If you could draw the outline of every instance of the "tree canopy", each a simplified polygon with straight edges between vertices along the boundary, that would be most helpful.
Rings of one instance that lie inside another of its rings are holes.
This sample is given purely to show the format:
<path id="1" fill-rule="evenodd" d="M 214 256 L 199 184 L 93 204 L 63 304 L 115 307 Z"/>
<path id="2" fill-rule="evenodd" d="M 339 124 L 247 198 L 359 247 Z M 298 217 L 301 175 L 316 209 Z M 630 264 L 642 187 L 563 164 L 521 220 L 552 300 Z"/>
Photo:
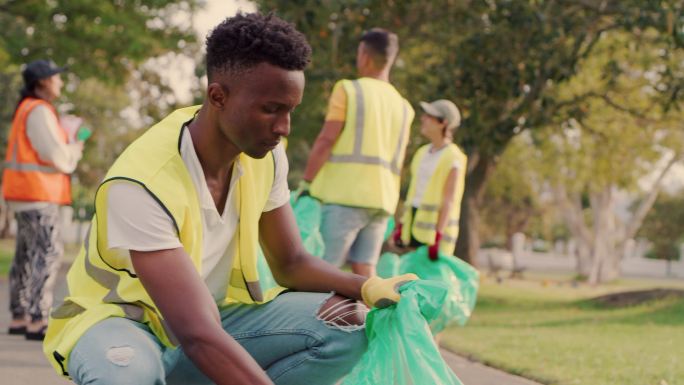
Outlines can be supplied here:
<path id="1" fill-rule="evenodd" d="M 623 31 L 636 40 L 644 33 L 655 34 L 647 43 L 659 48 L 664 58 L 675 56 L 684 42 L 682 2 L 676 0 L 542 1 L 533 0 L 519 1 L 502 0 L 494 1 L 438 0 L 429 2 L 415 1 L 325 1 L 307 0 L 295 4 L 281 0 L 259 0 L 258 4 L 263 11 L 273 10 L 294 23 L 309 37 L 314 53 L 304 105 L 293 121 L 295 137 L 311 139 L 322 123 L 325 100 L 335 79 L 354 76 L 353 59 L 358 38 L 363 30 L 378 26 L 392 30 L 400 36 L 400 54 L 391 79 L 415 106 L 418 101 L 442 98 L 452 99 L 461 109 L 465 118 L 455 140 L 469 155 L 469 166 L 456 255 L 471 261 L 479 248 L 479 212 L 485 187 L 500 156 L 513 138 L 524 130 L 539 130 L 554 122 L 561 108 L 567 110 L 585 98 L 561 99 L 555 88 L 574 77 L 582 60 L 593 55 L 595 46 L 605 33 L 616 30 Z M 662 85 L 652 97 L 665 106 L 678 108 L 684 74 L 681 64 L 673 60 L 666 65 L 651 70 L 663 79 Z M 619 76 L 619 68 L 609 61 L 601 71 L 608 78 Z"/>
<path id="2" fill-rule="evenodd" d="M 155 69 L 143 65 L 148 59 L 193 46 L 196 40 L 190 21 L 198 2 L 194 0 L 122 0 L 100 1 L 76 0 L 1 0 L 0 5 L 0 23 L 3 27 L 3 33 L 0 37 L 0 95 L 5 102 L 0 107 L 0 136 L 5 140 L 22 83 L 20 73 L 22 64 L 38 59 L 51 59 L 59 65 L 67 65 L 69 69 L 64 76 L 66 85 L 63 98 L 57 102 L 69 112 L 83 117 L 87 125 L 95 130 L 77 173 L 82 185 L 87 189 L 96 186 L 109 166 L 125 145 L 130 142 L 137 124 L 121 115 L 124 109 L 136 106 L 136 118 L 144 122 L 158 119 L 174 103 L 165 103 L 165 96 L 171 94 L 170 86 L 162 83 Z M 177 16 L 179 11 L 188 15 L 186 24 Z M 90 202 L 92 191 L 82 193 L 85 199 Z M 6 150 L 2 144 L 0 155 Z"/>
<path id="3" fill-rule="evenodd" d="M 652 254 L 659 259 L 677 260 L 683 258 L 684 256 L 680 255 L 680 246 L 684 240 L 684 196 L 680 195 L 662 194 L 658 199 L 652 209 L 645 218 L 643 226 L 639 231 L 639 235 L 647 238 L 652 244 Z"/>

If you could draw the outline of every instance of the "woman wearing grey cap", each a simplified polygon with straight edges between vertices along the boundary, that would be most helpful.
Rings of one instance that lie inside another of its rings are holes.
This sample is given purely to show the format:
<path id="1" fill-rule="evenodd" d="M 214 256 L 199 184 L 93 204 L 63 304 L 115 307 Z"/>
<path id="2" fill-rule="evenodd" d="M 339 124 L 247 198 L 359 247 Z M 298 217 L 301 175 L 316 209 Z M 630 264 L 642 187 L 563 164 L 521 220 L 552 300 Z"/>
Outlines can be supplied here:
<path id="1" fill-rule="evenodd" d="M 424 112 L 421 118 L 420 133 L 431 142 L 419 148 L 412 160 L 410 169 L 412 174 L 405 206 L 405 212 L 393 235 L 392 239 L 397 246 L 413 248 L 427 244 L 429 259 L 436 260 L 439 254 L 453 255 L 459 228 L 460 205 L 464 189 L 467 156 L 452 142 L 454 130 L 460 125 L 460 114 L 458 108 L 451 101 L 442 99 L 430 103 L 420 102 Z"/>
<path id="2" fill-rule="evenodd" d="M 15 212 L 17 226 L 16 249 L 10 272 L 10 309 L 13 317 L 8 330 L 9 334 L 25 334 L 27 339 L 43 340 L 48 314 L 52 301 L 52 292 L 63 249 L 59 232 L 59 206 L 71 204 L 70 177 L 82 155 L 83 142 L 74 140 L 61 123 L 52 102 L 60 96 L 63 83 L 60 75 L 65 69 L 45 60 L 38 60 L 28 64 L 22 73 L 24 84 L 13 118 L 7 148 L 2 180 L 2 193 L 11 210 Z"/>

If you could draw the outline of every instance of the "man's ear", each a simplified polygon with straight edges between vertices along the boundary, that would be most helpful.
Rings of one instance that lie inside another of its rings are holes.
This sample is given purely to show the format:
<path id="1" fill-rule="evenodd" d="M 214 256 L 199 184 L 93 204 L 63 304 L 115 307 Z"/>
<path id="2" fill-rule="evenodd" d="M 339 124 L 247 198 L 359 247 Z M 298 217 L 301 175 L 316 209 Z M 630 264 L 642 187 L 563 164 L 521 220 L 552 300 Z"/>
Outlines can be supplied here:
<path id="1" fill-rule="evenodd" d="M 229 90 L 227 86 L 223 86 L 220 84 L 215 82 L 208 85 L 207 91 L 207 95 L 209 103 L 215 108 L 221 110 L 224 108 L 227 101 Z"/>

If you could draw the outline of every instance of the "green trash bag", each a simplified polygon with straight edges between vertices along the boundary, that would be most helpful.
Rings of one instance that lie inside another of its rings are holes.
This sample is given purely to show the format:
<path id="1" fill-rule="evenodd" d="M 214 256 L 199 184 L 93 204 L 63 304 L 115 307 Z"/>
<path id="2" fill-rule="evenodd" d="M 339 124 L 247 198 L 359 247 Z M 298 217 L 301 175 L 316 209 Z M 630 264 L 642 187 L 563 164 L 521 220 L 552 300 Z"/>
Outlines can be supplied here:
<path id="1" fill-rule="evenodd" d="M 322 257 L 325 249 L 322 237 L 320 233 L 321 213 L 321 203 L 316 199 L 309 196 L 303 196 L 296 199 L 293 191 L 290 201 L 304 246 L 307 251 L 313 255 Z"/>
<path id="2" fill-rule="evenodd" d="M 388 221 L 385 233 L 383 239 L 386 240 L 391 236 L 396 226 L 394 216 L 390 216 L 388 220 Z"/>
<path id="3" fill-rule="evenodd" d="M 383 278 L 388 278 L 399 275 L 400 262 L 400 258 L 397 254 L 389 252 L 384 252 L 380 257 L 376 266 L 376 271 L 377 275 Z"/>
<path id="4" fill-rule="evenodd" d="M 453 256 L 448 256 L 440 253 L 436 261 L 431 261 L 428 257 L 427 246 L 422 246 L 414 251 L 405 254 L 400 257 L 391 253 L 386 253 L 381 256 L 377 269 L 378 275 L 384 278 L 409 273 L 413 273 L 422 279 L 444 282 L 448 284 L 449 291 L 446 302 L 439 315 L 432 320 L 430 325 L 433 332 L 437 333 L 450 326 L 457 325 L 465 325 L 475 307 L 479 283 L 479 272 L 465 261 Z"/>
<path id="5" fill-rule="evenodd" d="M 398 304 L 382 309 L 375 308 L 369 312 L 366 322 L 366 333 L 369 343 L 368 349 L 349 375 L 344 378 L 343 385 L 463 385 L 444 361 L 430 331 L 429 322 L 439 315 L 448 294 L 448 286 L 442 282 L 418 280 L 403 285 L 400 289 L 402 297 Z"/>

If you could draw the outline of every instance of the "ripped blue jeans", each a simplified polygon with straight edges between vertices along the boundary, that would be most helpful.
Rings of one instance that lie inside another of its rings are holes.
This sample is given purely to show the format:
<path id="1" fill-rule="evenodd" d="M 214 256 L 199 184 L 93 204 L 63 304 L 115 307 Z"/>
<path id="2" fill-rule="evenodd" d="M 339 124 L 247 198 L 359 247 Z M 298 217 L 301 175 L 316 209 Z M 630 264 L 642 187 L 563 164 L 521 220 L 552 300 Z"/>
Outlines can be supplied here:
<path id="1" fill-rule="evenodd" d="M 366 349 L 367 341 L 363 327 L 338 327 L 317 313 L 322 304 L 329 298 L 331 294 L 292 292 L 283 294 L 265 305 L 231 305 L 220 309 L 223 327 L 257 362 L 277 385 L 311 384 L 320 385 L 333 384 L 350 371 Z M 81 385 L 122 384 L 150 385 L 177 384 L 212 384 L 211 380 L 198 370 L 181 348 L 175 349 L 165 348 L 145 325 L 123 318 L 109 318 L 91 327 L 79 340 L 69 356 L 68 371 L 74 382 Z"/>

